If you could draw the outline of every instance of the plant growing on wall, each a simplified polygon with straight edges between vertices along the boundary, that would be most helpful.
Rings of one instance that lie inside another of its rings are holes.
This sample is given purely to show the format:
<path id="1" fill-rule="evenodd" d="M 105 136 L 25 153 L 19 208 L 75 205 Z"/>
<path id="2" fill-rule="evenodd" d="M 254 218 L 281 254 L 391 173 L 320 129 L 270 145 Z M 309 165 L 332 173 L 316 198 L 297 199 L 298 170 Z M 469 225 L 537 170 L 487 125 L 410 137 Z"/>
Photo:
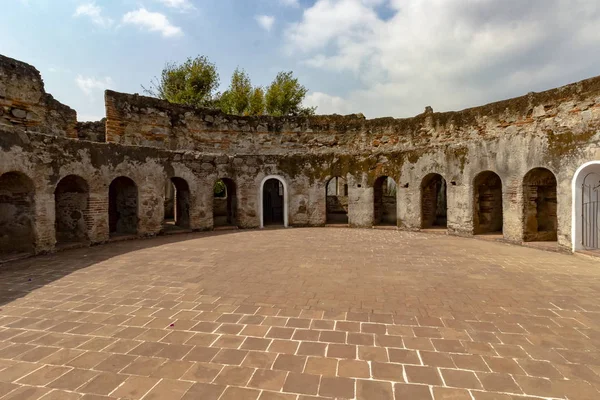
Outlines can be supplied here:
<path id="1" fill-rule="evenodd" d="M 214 196 L 219 198 L 224 197 L 226 197 L 226 186 L 224 182 L 220 179 L 218 180 L 217 180 L 214 186 Z"/>
<path id="2" fill-rule="evenodd" d="M 146 94 L 174 103 L 197 107 L 213 107 L 220 96 L 217 91 L 220 82 L 218 73 L 215 65 L 209 61 L 207 57 L 203 56 L 199 56 L 195 58 L 188 58 L 183 64 L 167 63 L 161 74 L 160 79 L 155 78 L 148 89 L 142 86 Z"/>
<path id="3" fill-rule="evenodd" d="M 204 56 L 187 59 L 183 64 L 167 63 L 161 74 L 160 78 L 154 78 L 149 88 L 142 86 L 145 94 L 174 103 L 197 107 L 212 107 L 220 109 L 227 114 L 242 115 L 300 116 L 314 115 L 316 107 L 303 107 L 302 104 L 308 91 L 293 75 L 292 71 L 278 73 L 272 83 L 265 89 L 259 86 L 254 87 L 248 74 L 239 67 L 233 72 L 228 90 L 221 94 L 217 92 L 219 85 L 219 76 L 216 66 Z"/>
<path id="4" fill-rule="evenodd" d="M 253 87 L 250 79 L 247 73 L 242 69 L 236 68 L 232 76 L 230 86 L 222 95 L 219 101 L 219 108 L 224 112 L 228 114 L 241 115 L 260 115 L 264 114 L 264 90 L 260 87 Z"/>
<path id="5" fill-rule="evenodd" d="M 302 107 L 302 103 L 308 91 L 304 86 L 299 83 L 298 79 L 294 77 L 292 71 L 278 73 L 274 80 L 267 89 L 265 96 L 266 109 L 267 114 L 275 116 L 298 115 L 314 115 L 316 107 Z"/>

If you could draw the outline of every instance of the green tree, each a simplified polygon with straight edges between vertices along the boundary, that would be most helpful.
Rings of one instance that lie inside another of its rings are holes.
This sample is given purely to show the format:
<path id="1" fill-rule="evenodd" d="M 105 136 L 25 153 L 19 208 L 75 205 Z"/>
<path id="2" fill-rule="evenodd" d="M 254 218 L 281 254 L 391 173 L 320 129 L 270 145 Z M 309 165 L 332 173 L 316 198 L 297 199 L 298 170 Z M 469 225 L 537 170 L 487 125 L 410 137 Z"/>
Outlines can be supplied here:
<path id="1" fill-rule="evenodd" d="M 226 186 L 222 179 L 218 179 L 215 183 L 213 190 L 214 192 L 214 196 L 219 198 L 226 197 Z"/>
<path id="2" fill-rule="evenodd" d="M 294 78 L 292 70 L 288 72 L 282 72 L 278 73 L 275 79 L 267 89 L 265 97 L 265 104 L 267 114 L 275 116 L 285 116 L 289 115 L 293 116 L 302 115 L 314 115 L 316 107 L 302 107 L 302 103 L 308 91 L 304 86 L 299 83 L 297 78 Z"/>
<path id="3" fill-rule="evenodd" d="M 254 88 L 247 73 L 237 67 L 232 76 L 229 88 L 223 93 L 219 101 L 219 108 L 224 112 L 228 114 L 239 115 L 260 115 L 264 114 L 264 90 L 259 87 Z"/>
<path id="4" fill-rule="evenodd" d="M 220 107 L 222 111 L 228 114 L 245 115 L 248 111 L 250 103 L 250 99 L 253 89 L 250 79 L 247 73 L 238 67 L 234 72 L 232 76 L 229 88 L 222 94 L 220 101 Z"/>
<path id="5" fill-rule="evenodd" d="M 263 87 L 257 87 L 252 90 L 250 97 L 249 111 L 249 115 L 263 115 L 265 111 L 265 95 Z"/>
<path id="6" fill-rule="evenodd" d="M 219 76 L 215 65 L 209 61 L 207 57 L 203 56 L 199 56 L 195 58 L 188 58 L 183 64 L 171 63 L 167 63 L 165 67 L 162 71 L 160 79 L 156 78 L 152 81 L 149 89 L 143 88 L 145 93 L 168 101 L 174 103 L 197 107 L 213 107 L 218 97 L 217 90 L 219 83 Z"/>

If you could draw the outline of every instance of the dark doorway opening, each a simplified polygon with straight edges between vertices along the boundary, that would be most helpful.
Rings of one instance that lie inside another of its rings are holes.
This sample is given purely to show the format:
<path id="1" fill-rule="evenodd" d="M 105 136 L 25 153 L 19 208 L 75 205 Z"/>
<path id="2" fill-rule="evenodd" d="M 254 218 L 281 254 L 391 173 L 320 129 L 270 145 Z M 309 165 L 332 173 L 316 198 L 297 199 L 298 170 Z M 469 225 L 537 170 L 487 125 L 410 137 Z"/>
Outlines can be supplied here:
<path id="1" fill-rule="evenodd" d="M 231 179 L 227 178 L 223 178 L 216 181 L 214 188 L 213 207 L 213 224 L 215 227 L 230 226 L 232 227 L 237 226 L 237 198 L 235 182 Z"/>
<path id="2" fill-rule="evenodd" d="M 423 180 L 421 186 L 421 207 L 422 229 L 435 228 L 447 228 L 447 198 L 446 194 L 447 188 L 445 179 L 440 174 L 428 174 Z"/>
<path id="3" fill-rule="evenodd" d="M 495 173 L 491 171 L 484 171 L 476 176 L 474 183 L 474 235 L 496 233 L 501 234 L 503 229 L 503 211 L 502 188 L 502 182 L 499 176 Z"/>
<path id="4" fill-rule="evenodd" d="M 173 176 L 167 184 L 165 190 L 165 200 L 164 204 L 165 208 L 163 227 L 165 231 L 171 230 L 190 229 L 190 191 L 188 183 L 185 179 Z"/>
<path id="5" fill-rule="evenodd" d="M 547 169 L 543 168 L 535 168 L 527 173 L 523 182 L 523 196 L 524 210 L 523 214 L 524 232 L 524 242 L 539 241 L 556 241 L 558 225 L 557 220 L 557 182 L 553 173 Z"/>
<path id="6" fill-rule="evenodd" d="M 275 178 L 271 178 L 264 183 L 263 188 L 263 222 L 264 226 L 271 225 L 284 225 L 284 187 L 282 182 Z"/>
<path id="7" fill-rule="evenodd" d="M 34 226 L 35 228 L 35 194 L 34 185 L 31 179 L 22 173 L 16 172 L 9 172 L 0 176 L 0 252 L 4 255 L 16 255 L 22 253 L 34 253 L 36 244 Z"/>
<path id="8" fill-rule="evenodd" d="M 397 226 L 397 189 L 396 182 L 391 178 L 387 176 L 382 176 L 375 181 L 374 188 L 374 225 L 382 225 Z"/>
<path id="9" fill-rule="evenodd" d="M 345 178 L 336 176 L 329 180 L 326 186 L 326 223 L 333 224 L 348 224 L 348 185 Z"/>

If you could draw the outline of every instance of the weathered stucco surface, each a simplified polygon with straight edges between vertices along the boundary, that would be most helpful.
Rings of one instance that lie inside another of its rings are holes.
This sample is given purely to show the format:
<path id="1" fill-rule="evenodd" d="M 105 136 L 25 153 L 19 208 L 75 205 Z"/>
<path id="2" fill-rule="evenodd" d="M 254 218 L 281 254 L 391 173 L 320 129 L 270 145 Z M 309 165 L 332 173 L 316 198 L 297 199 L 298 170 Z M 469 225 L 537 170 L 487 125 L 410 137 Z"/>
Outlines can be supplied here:
<path id="1" fill-rule="evenodd" d="M 196 231 L 213 229 L 213 185 L 218 179 L 229 178 L 235 185 L 235 223 L 243 229 L 261 226 L 261 181 L 272 174 L 286 181 L 289 226 L 318 226 L 326 224 L 327 208 L 326 184 L 333 176 L 345 177 L 348 189 L 342 203 L 351 227 L 372 227 L 375 221 L 376 180 L 383 175 L 395 179 L 396 225 L 403 229 L 422 229 L 426 191 L 422 190 L 424 177 L 437 173 L 445 180 L 448 233 L 465 236 L 486 231 L 485 220 L 497 230 L 499 221 L 491 222 L 490 208 L 501 206 L 503 238 L 516 243 L 537 238 L 552 239 L 552 234 L 529 234 L 533 220 L 544 213 L 557 221 L 540 225 L 555 227 L 554 237 L 562 248 L 571 249 L 572 179 L 578 166 L 600 158 L 600 77 L 555 89 L 457 112 L 433 113 L 430 109 L 414 118 L 402 119 L 384 118 L 368 120 L 359 115 L 294 118 L 228 116 L 214 110 L 188 108 L 141 96 L 106 91 L 106 121 L 77 125 L 75 112 L 45 93 L 39 72 L 32 66 L 0 56 L 0 175 L 17 172 L 30 181 L 34 203 L 21 208 L 19 221 L 33 224 L 31 248 L 38 252 L 55 250 L 58 228 L 73 223 L 81 229 L 80 210 L 84 214 L 86 242 L 95 243 L 110 240 L 109 187 L 116 177 L 131 178 L 137 189 L 137 236 L 157 235 L 165 229 L 165 192 L 173 177 L 182 179 L 188 184 L 186 226 Z M 6 233 L 16 220 L 2 210 L 15 208 L 14 190 L 0 178 L 0 243 L 11 242 Z M 536 200 L 541 189 L 525 177 L 534 168 L 544 168 L 556 178 L 555 196 L 543 194 L 543 205 Z M 55 190 L 61 179 L 74 174 L 87 183 L 87 203 L 79 193 L 77 202 Z M 58 203 L 88 204 L 77 209 L 56 207 Z M 393 199 L 385 198 L 386 216 L 392 215 Z M 491 180 L 475 179 L 486 170 Z"/>

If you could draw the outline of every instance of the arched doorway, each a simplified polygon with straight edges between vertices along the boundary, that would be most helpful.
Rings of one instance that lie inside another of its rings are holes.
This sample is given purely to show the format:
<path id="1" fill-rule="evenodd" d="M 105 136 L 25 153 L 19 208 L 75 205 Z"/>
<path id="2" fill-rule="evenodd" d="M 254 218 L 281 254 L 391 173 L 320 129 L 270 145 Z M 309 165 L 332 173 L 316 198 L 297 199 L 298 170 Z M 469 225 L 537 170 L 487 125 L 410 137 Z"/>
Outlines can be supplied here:
<path id="1" fill-rule="evenodd" d="M 223 178 L 216 181 L 213 190 L 213 224 L 215 227 L 224 226 L 237 226 L 236 212 L 237 210 L 237 198 L 235 182 L 231 179 L 227 178 Z"/>
<path id="2" fill-rule="evenodd" d="M 263 227 L 269 225 L 282 225 L 286 227 L 288 226 L 288 218 L 287 214 L 288 210 L 288 199 L 287 186 L 283 178 L 276 176 L 268 176 L 262 180 L 261 184 L 259 204 L 261 204 L 260 213 L 260 226 Z"/>
<path id="3" fill-rule="evenodd" d="M 543 168 L 534 168 L 525 175 L 523 182 L 523 217 L 524 235 L 523 239 L 525 242 L 540 241 L 557 241 L 557 182 L 553 173 L 547 169 Z"/>
<path id="4" fill-rule="evenodd" d="M 329 180 L 326 186 L 326 223 L 333 224 L 348 224 L 348 185 L 345 178 L 337 176 Z"/>
<path id="5" fill-rule="evenodd" d="M 423 229 L 434 228 L 447 228 L 447 197 L 446 193 L 447 189 L 446 182 L 444 178 L 439 174 L 433 173 L 424 177 L 421 186 L 421 226 Z"/>
<path id="6" fill-rule="evenodd" d="M 184 178 L 174 177 L 167 182 L 165 190 L 165 198 L 164 205 L 165 209 L 164 216 L 163 229 L 166 230 L 189 229 L 190 225 L 190 191 L 188 183 Z"/>
<path id="7" fill-rule="evenodd" d="M 75 175 L 68 175 L 61 180 L 56 187 L 54 194 L 55 196 L 55 224 L 56 240 L 59 245 L 70 243 L 86 242 L 88 238 L 89 202 L 89 188 L 87 182 L 79 176 Z"/>
<path id="8" fill-rule="evenodd" d="M 577 171 L 574 176 L 572 184 L 572 206 L 573 210 L 572 219 L 572 245 L 573 251 L 584 250 L 600 250 L 600 244 L 600 161 L 592 161 L 581 166 Z"/>
<path id="9" fill-rule="evenodd" d="M 31 179 L 22 173 L 16 172 L 8 172 L 0 176 L 0 254 L 7 254 L 30 253 L 35 251 L 35 233 L 34 229 L 35 215 L 35 192 L 34 185 Z"/>
<path id="10" fill-rule="evenodd" d="M 374 225 L 388 225 L 397 226 L 397 188 L 396 183 L 393 178 L 386 176 L 382 176 L 375 181 L 374 188 Z"/>
<path id="11" fill-rule="evenodd" d="M 503 225 L 503 212 L 502 183 L 501 178 L 495 173 L 491 171 L 485 171 L 480 173 L 475 177 L 473 186 L 474 204 L 474 212 L 473 216 L 474 232 L 475 235 L 492 233 L 502 233 Z"/>
<path id="12" fill-rule="evenodd" d="M 137 233 L 138 215 L 138 192 L 136 184 L 130 178 L 124 177 L 118 177 L 111 182 L 109 189 L 109 231 L 111 235 L 124 235 Z"/>

